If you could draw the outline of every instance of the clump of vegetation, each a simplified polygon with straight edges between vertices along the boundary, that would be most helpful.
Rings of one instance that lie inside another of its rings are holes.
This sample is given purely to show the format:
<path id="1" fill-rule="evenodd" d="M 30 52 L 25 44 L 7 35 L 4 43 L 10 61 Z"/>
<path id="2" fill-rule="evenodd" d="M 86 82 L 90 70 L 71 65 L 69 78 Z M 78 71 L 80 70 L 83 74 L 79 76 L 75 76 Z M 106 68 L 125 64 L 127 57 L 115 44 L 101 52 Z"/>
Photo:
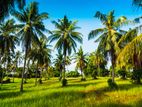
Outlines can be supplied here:
<path id="1" fill-rule="evenodd" d="M 131 78 L 133 82 L 137 84 L 141 84 L 142 72 L 142 70 L 136 70 L 132 72 L 132 77 Z"/>
<path id="2" fill-rule="evenodd" d="M 65 86 L 67 86 L 67 79 L 62 79 L 62 84 L 63 88 Z"/>
<path id="3" fill-rule="evenodd" d="M 86 81 L 86 78 L 81 78 L 81 81 Z"/>
<path id="4" fill-rule="evenodd" d="M 122 78 L 121 79 L 125 80 L 126 78 L 127 73 L 126 70 L 119 70 L 117 71 L 118 75 Z"/>
<path id="5" fill-rule="evenodd" d="M 112 79 L 108 79 L 107 82 L 110 89 L 117 89 L 118 87 L 116 83 L 116 81 L 115 83 Z"/>
<path id="6" fill-rule="evenodd" d="M 79 72 L 75 71 L 71 71 L 67 73 L 66 76 L 69 77 L 79 77 L 80 73 L 79 75 Z"/>

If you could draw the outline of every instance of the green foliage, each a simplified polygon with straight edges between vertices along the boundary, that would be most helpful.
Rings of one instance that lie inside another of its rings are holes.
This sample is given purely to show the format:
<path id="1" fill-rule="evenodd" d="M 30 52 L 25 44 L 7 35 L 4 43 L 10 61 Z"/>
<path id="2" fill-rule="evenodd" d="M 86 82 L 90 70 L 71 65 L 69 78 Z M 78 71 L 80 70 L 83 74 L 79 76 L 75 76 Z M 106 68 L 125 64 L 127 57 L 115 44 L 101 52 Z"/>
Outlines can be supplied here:
<path id="1" fill-rule="evenodd" d="M 67 75 L 65 76 L 70 77 L 79 77 L 80 73 L 79 75 L 79 72 L 75 71 L 71 71 L 65 74 Z"/>
<path id="2" fill-rule="evenodd" d="M 141 83 L 142 73 L 142 69 L 138 69 L 140 70 L 134 70 L 132 73 L 131 79 L 132 79 L 134 83 L 139 84 Z"/>
<path id="3" fill-rule="evenodd" d="M 86 78 L 81 78 L 81 81 L 86 81 Z"/>
<path id="4" fill-rule="evenodd" d="M 98 68 L 98 75 L 102 77 L 109 76 L 109 73 L 110 71 L 104 68 L 100 68 L 99 70 Z"/>
<path id="5" fill-rule="evenodd" d="M 67 85 L 67 79 L 62 79 L 62 85 L 63 87 Z"/>
<path id="6" fill-rule="evenodd" d="M 120 77 L 121 75 L 121 79 L 126 79 L 127 73 L 127 71 L 125 70 L 118 70 L 117 73 Z"/>
<path id="7" fill-rule="evenodd" d="M 112 79 L 108 79 L 107 82 L 110 89 L 118 89 L 118 87 L 116 83 L 117 82 L 113 82 Z"/>

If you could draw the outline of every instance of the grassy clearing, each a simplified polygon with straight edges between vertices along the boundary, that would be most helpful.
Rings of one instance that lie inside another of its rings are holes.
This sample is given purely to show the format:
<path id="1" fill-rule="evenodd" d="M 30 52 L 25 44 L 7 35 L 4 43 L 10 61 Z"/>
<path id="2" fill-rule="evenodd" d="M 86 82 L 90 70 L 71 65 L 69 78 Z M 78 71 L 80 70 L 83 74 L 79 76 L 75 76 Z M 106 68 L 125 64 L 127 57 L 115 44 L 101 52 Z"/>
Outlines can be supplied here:
<path id="1" fill-rule="evenodd" d="M 86 80 L 88 81 L 81 82 L 79 78 L 68 78 L 68 84 L 70 84 L 66 87 L 61 87 L 61 85 L 57 78 L 52 78 L 52 79 L 45 81 L 44 82 L 44 83 L 40 85 L 35 87 L 34 84 L 34 79 L 28 80 L 28 83 L 24 85 L 24 93 L 20 93 L 19 90 L 20 82 L 17 78 L 15 83 L 8 84 L 4 84 L 1 90 L 0 91 L 0 107 L 142 107 L 142 86 L 133 84 L 128 80 L 124 80 L 116 79 L 119 89 L 114 91 L 115 90 L 110 90 L 107 85 L 107 79 L 109 78 L 100 78 L 96 80 L 88 79 Z"/>

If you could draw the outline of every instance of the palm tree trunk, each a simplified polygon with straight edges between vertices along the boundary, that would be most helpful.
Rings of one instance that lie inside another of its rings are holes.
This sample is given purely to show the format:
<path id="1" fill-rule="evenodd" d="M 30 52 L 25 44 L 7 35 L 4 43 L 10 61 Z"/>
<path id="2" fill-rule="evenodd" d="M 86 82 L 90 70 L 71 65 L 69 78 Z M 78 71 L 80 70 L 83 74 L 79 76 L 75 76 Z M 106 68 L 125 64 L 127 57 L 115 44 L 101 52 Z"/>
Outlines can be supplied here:
<path id="1" fill-rule="evenodd" d="M 112 64 L 112 82 L 114 82 L 115 75 L 114 70 L 114 66 Z"/>
<path id="2" fill-rule="evenodd" d="M 24 76 L 26 65 L 27 54 L 27 50 L 26 48 L 25 54 L 24 65 L 22 73 L 22 77 L 20 89 L 20 92 L 23 92 L 23 86 Z"/>
<path id="3" fill-rule="evenodd" d="M 37 84 L 37 80 L 38 68 L 38 63 L 37 61 L 37 65 L 35 77 L 35 87 Z"/>
<path id="4" fill-rule="evenodd" d="M 63 79 L 65 79 L 65 75 L 66 69 L 65 67 L 66 63 L 66 53 L 64 56 L 64 68 L 63 75 Z"/>
<path id="5" fill-rule="evenodd" d="M 83 67 L 80 67 L 82 78 L 83 80 L 84 78 L 82 68 Z"/>

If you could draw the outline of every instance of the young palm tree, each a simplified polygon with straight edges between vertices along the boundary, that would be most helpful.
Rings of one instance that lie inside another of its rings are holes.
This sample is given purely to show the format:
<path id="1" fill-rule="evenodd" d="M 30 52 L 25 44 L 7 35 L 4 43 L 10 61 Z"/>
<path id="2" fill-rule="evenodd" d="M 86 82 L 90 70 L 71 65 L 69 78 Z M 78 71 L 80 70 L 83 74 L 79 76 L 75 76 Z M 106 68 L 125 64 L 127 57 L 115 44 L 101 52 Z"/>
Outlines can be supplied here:
<path id="1" fill-rule="evenodd" d="M 97 74 L 98 69 L 99 71 L 101 67 L 106 65 L 107 62 L 106 61 L 105 57 L 101 54 L 96 51 L 97 52 L 93 52 L 89 55 L 88 60 L 88 67 L 91 71 L 92 69 L 92 75 L 93 79 L 97 79 L 97 77 L 96 77 L 98 73 Z"/>
<path id="2" fill-rule="evenodd" d="M 75 21 L 76 22 L 69 21 L 67 17 L 65 15 L 63 19 L 57 21 L 57 22 L 55 21 L 51 22 L 55 25 L 56 29 L 57 30 L 52 31 L 51 37 L 50 35 L 49 38 L 50 42 L 57 41 L 55 47 L 55 49 L 56 47 L 58 51 L 62 51 L 61 52 L 64 56 L 64 66 L 63 79 L 65 79 L 65 64 L 66 66 L 65 62 L 67 55 L 70 55 L 73 49 L 73 51 L 76 51 L 77 44 L 76 41 L 80 43 L 82 43 L 82 37 L 81 33 L 77 32 L 76 30 L 78 27 L 76 25 L 77 22 Z"/>
<path id="3" fill-rule="evenodd" d="M 77 70 L 79 68 L 81 72 L 82 78 L 81 80 L 85 80 L 84 69 L 86 66 L 87 61 L 86 58 L 87 54 L 84 54 L 82 47 L 81 46 L 78 52 L 77 51 L 75 58 L 76 66 Z"/>
<path id="4" fill-rule="evenodd" d="M 101 21 L 104 27 L 105 28 L 99 28 L 92 31 L 90 33 L 88 37 L 89 40 L 93 38 L 95 38 L 99 35 L 100 35 L 98 39 L 97 38 L 96 42 L 99 42 L 98 51 L 100 51 L 100 53 L 103 53 L 107 60 L 108 59 L 110 55 L 112 66 L 112 80 L 114 83 L 114 69 L 116 65 L 116 58 L 119 51 L 118 42 L 118 41 L 121 37 L 122 35 L 118 32 L 121 26 L 126 23 L 126 17 L 123 16 L 119 18 L 116 20 L 115 21 L 114 11 L 112 11 L 107 14 L 107 15 L 100 12 L 97 12 L 95 16 L 97 18 Z"/>
<path id="5" fill-rule="evenodd" d="M 16 4 L 17 4 L 20 9 L 22 9 L 25 4 L 25 0 L 0 0 L 0 22 L 2 20 L 7 16 L 8 16 L 10 11 L 14 9 Z"/>
<path id="6" fill-rule="evenodd" d="M 63 65 L 64 63 L 63 58 L 63 54 L 59 53 L 55 55 L 58 57 L 54 60 L 55 67 L 57 71 L 58 70 L 60 73 L 59 81 L 61 81 L 62 77 Z"/>
<path id="7" fill-rule="evenodd" d="M 20 91 L 23 91 L 23 81 L 25 69 L 26 65 L 27 55 L 30 50 L 31 46 L 33 42 L 37 42 L 37 43 L 39 42 L 38 37 L 40 36 L 44 37 L 46 36 L 42 33 L 45 31 L 46 31 L 43 21 L 44 20 L 48 18 L 48 14 L 46 13 L 41 13 L 40 15 L 38 8 L 38 3 L 36 2 L 32 2 L 29 7 L 27 7 L 19 12 L 18 11 L 14 11 L 13 14 L 17 19 L 17 20 L 21 22 L 23 24 L 20 24 L 21 28 L 18 34 L 17 34 L 22 42 L 23 49 L 25 52 L 24 65 L 22 75 L 22 79 L 21 84 Z"/>

